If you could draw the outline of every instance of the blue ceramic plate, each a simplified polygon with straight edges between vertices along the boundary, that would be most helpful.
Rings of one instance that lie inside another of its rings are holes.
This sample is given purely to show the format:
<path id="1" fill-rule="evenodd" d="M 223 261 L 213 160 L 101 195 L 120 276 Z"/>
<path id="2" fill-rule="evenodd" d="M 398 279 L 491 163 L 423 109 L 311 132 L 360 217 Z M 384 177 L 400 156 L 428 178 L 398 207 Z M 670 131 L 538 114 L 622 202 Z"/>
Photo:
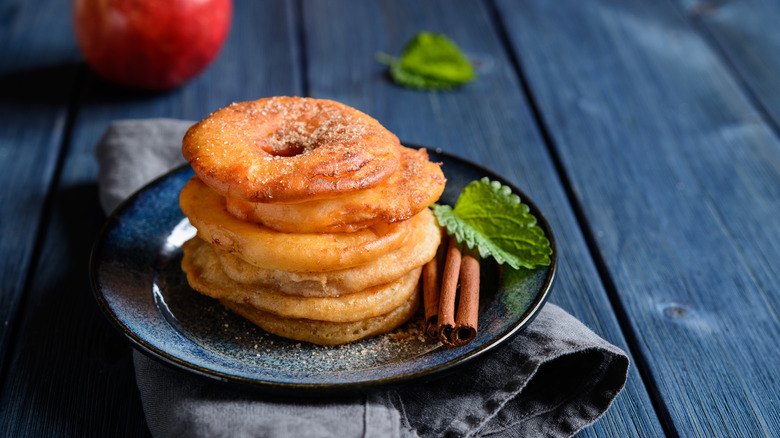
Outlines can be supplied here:
<path id="1" fill-rule="evenodd" d="M 431 159 L 441 163 L 448 182 L 440 202 L 453 205 L 465 184 L 485 176 L 510 186 L 531 209 L 553 245 L 552 265 L 532 271 L 507 275 L 495 263 L 483 262 L 478 337 L 472 342 L 459 348 L 448 348 L 422 338 L 422 314 L 390 334 L 338 347 L 325 347 L 289 340 L 272 335 L 224 309 L 218 302 L 191 290 L 180 268 L 181 244 L 193 236 L 195 231 L 178 208 L 178 193 L 194 172 L 187 166 L 177 169 L 146 186 L 121 205 L 108 219 L 94 247 L 90 267 L 94 293 L 103 312 L 138 349 L 157 360 L 194 373 L 223 381 L 272 390 L 314 392 L 364 389 L 437 376 L 471 360 L 503 343 L 531 322 L 543 305 L 551 289 L 556 268 L 556 250 L 553 235 L 543 215 L 521 191 L 490 171 L 450 155 L 430 151 Z"/>

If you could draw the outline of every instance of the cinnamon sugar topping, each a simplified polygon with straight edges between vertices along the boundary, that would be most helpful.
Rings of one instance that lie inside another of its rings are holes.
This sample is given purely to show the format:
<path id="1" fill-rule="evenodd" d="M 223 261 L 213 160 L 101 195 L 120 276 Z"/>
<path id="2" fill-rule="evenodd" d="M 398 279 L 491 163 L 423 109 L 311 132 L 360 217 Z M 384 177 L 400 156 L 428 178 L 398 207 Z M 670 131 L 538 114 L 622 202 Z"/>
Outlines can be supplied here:
<path id="1" fill-rule="evenodd" d="M 285 157 L 308 153 L 323 145 L 346 145 L 353 144 L 374 129 L 362 119 L 348 114 L 338 108 L 331 105 L 323 105 L 302 99 L 282 101 L 278 99 L 269 99 L 260 106 L 250 106 L 247 110 L 250 119 L 263 120 L 267 123 L 276 125 L 274 130 L 265 138 L 258 139 L 259 144 L 265 151 L 274 156 Z"/>

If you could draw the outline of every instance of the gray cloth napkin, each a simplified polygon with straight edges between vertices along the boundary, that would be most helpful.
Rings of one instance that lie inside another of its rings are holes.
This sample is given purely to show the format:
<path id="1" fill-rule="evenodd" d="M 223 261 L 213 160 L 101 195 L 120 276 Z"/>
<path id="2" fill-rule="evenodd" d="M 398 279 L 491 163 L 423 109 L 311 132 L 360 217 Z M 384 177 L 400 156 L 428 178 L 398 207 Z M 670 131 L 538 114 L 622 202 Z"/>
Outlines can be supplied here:
<path id="1" fill-rule="evenodd" d="M 597 420 L 608 408 L 625 384 L 629 362 L 625 352 L 601 338 L 559 307 L 548 303 L 528 327 L 506 344 L 445 378 L 407 386 L 352 395 L 323 398 L 284 397 L 230 388 L 161 364 L 136 351 L 134 357 L 137 381 L 149 429 L 155 437 L 264 437 L 273 436 L 349 438 L 353 437 L 524 436 L 570 436 Z M 180 150 L 182 136 L 192 122 L 164 119 L 119 121 L 111 124 L 97 146 L 100 198 L 104 210 L 108 212 L 148 181 L 183 162 Z"/>

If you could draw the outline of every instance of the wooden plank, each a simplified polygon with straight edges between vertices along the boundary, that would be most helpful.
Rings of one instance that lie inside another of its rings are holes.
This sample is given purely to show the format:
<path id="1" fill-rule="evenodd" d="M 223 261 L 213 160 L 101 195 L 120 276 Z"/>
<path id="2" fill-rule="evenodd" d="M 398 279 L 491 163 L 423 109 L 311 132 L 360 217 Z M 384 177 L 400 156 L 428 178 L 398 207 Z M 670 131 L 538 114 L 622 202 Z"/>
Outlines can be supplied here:
<path id="1" fill-rule="evenodd" d="M 16 326 L 16 313 L 23 295 L 33 255 L 41 217 L 57 164 L 67 119 L 67 109 L 74 92 L 78 68 L 75 64 L 77 57 L 70 38 L 56 38 L 64 26 L 60 19 L 67 10 L 67 5 L 60 2 L 38 5 L 26 3 L 17 7 L 9 4 L 0 6 L 0 95 L 0 188 L 0 204 L 3 210 L 0 219 L 0 376 L 5 367 L 10 338 Z M 33 22 L 52 29 L 54 33 L 41 33 L 34 27 Z"/>
<path id="2" fill-rule="evenodd" d="M 721 49 L 720 53 L 739 76 L 741 85 L 747 88 L 751 98 L 759 109 L 750 121 L 766 117 L 768 126 L 777 135 L 780 129 L 780 77 L 777 73 L 780 69 L 780 29 L 777 25 L 777 20 L 780 15 L 780 2 L 754 0 L 746 2 L 732 2 L 711 5 L 697 4 L 689 6 L 686 10 L 691 17 L 706 28 L 705 37 L 711 38 Z M 764 215 L 773 216 L 780 208 L 776 202 L 780 185 L 777 176 L 780 165 L 776 157 L 764 155 L 764 151 L 756 150 L 756 160 L 751 166 L 751 171 L 755 172 L 754 180 L 761 182 L 746 188 L 752 196 L 757 198 Z M 745 261 L 757 282 L 769 286 L 780 276 L 780 267 L 770 259 L 776 254 L 770 246 L 770 253 L 765 252 L 766 245 L 743 245 L 741 249 L 747 256 Z M 772 241 L 777 242 L 777 227 L 768 230 L 752 228 L 748 225 L 733 228 L 735 240 L 742 242 L 761 241 L 766 232 L 773 234 Z M 765 296 L 775 311 L 780 310 L 780 292 Z M 746 131 L 735 125 L 722 131 L 726 141 L 735 132 Z M 743 135 L 751 135 L 749 128 Z M 752 215 L 752 211 L 743 211 L 748 215 Z"/>
<path id="3" fill-rule="evenodd" d="M 777 49 L 780 44 L 780 30 L 777 25 L 777 18 L 780 14 L 780 4 L 774 1 L 754 0 L 735 2 L 707 2 L 691 0 L 677 0 L 679 7 L 702 29 L 704 37 L 712 41 L 731 67 L 736 71 L 753 98 L 764 108 L 777 126 L 780 119 L 780 79 L 777 74 L 780 69 L 780 54 Z"/>
<path id="4" fill-rule="evenodd" d="M 530 110 L 514 68 L 494 27 L 491 14 L 481 3 L 464 1 L 415 2 L 411 1 L 357 2 L 312 2 L 303 3 L 310 94 L 316 97 L 331 98 L 356 107 L 374 116 L 404 141 L 442 149 L 489 167 L 526 191 L 546 214 L 557 234 L 561 266 L 552 299 L 577 316 L 601 335 L 623 348 L 627 346 L 562 186 Z M 449 35 L 478 65 L 479 80 L 460 89 L 444 92 L 426 92 L 401 88 L 389 82 L 385 68 L 373 59 L 377 52 L 398 54 L 407 40 L 419 30 L 439 31 Z M 627 387 L 604 417 L 592 427 L 585 430 L 583 436 L 652 436 L 664 434 L 636 368 L 632 367 Z"/>
<path id="5" fill-rule="evenodd" d="M 780 430 L 779 385 L 775 372 L 779 359 L 780 324 L 778 318 L 779 270 L 772 262 L 780 257 L 780 231 L 777 220 L 780 203 L 780 143 L 714 51 L 671 3 L 631 1 L 558 2 L 530 1 L 521 4 L 502 0 L 497 3 L 523 70 L 576 197 L 592 229 L 599 254 L 614 285 L 615 302 L 622 307 L 649 378 L 669 416 L 669 426 L 682 436 L 769 436 Z M 780 15 L 766 19 L 776 24 Z"/>
<path id="6" fill-rule="evenodd" d="M 110 122 L 117 119 L 163 117 L 198 119 L 234 100 L 244 100 L 264 95 L 301 93 L 295 42 L 296 31 L 290 25 L 293 12 L 289 3 L 270 1 L 236 1 L 233 27 L 226 46 L 214 64 L 200 77 L 180 89 L 160 94 L 135 93 L 119 90 L 90 76 L 79 106 L 71 142 L 55 192 L 52 214 L 41 252 L 40 263 L 34 279 L 2 395 L 0 430 L 7 436 L 148 436 L 135 383 L 129 346 L 100 313 L 92 298 L 87 272 L 89 250 L 104 217 L 99 210 L 95 183 L 97 171 L 93 153 L 95 143 Z M 65 38 L 62 27 L 54 38 Z M 39 23 L 31 23 L 30 29 L 40 29 Z"/>

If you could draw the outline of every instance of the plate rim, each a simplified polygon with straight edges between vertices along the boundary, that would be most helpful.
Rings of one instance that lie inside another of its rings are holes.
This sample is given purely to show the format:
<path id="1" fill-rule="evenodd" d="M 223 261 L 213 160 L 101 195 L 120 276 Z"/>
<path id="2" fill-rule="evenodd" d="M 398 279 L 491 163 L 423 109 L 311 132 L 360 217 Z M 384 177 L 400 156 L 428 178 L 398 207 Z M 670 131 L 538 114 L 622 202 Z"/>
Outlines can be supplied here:
<path id="1" fill-rule="evenodd" d="M 470 167 L 490 178 L 510 187 L 530 209 L 543 229 L 552 249 L 549 268 L 539 291 L 526 312 L 505 331 L 476 349 L 442 363 L 403 374 L 371 380 L 336 383 L 303 383 L 270 381 L 229 374 L 188 362 L 152 345 L 126 325 L 111 308 L 99 286 L 98 253 L 107 234 L 117 223 L 126 209 L 140 197 L 173 175 L 191 166 L 187 163 L 178 165 L 145 184 L 124 200 L 107 216 L 92 246 L 89 262 L 89 275 L 93 295 L 101 311 L 115 329 L 137 349 L 146 356 L 160 363 L 218 382 L 238 385 L 244 388 L 253 388 L 288 394 L 309 394 L 360 391 L 370 390 L 405 384 L 414 381 L 437 378 L 448 374 L 508 341 L 534 320 L 547 301 L 554 285 L 558 268 L 558 254 L 555 236 L 545 216 L 530 197 L 517 187 L 495 172 L 479 164 L 442 150 L 403 142 L 405 147 L 424 148 L 437 155 Z"/>

